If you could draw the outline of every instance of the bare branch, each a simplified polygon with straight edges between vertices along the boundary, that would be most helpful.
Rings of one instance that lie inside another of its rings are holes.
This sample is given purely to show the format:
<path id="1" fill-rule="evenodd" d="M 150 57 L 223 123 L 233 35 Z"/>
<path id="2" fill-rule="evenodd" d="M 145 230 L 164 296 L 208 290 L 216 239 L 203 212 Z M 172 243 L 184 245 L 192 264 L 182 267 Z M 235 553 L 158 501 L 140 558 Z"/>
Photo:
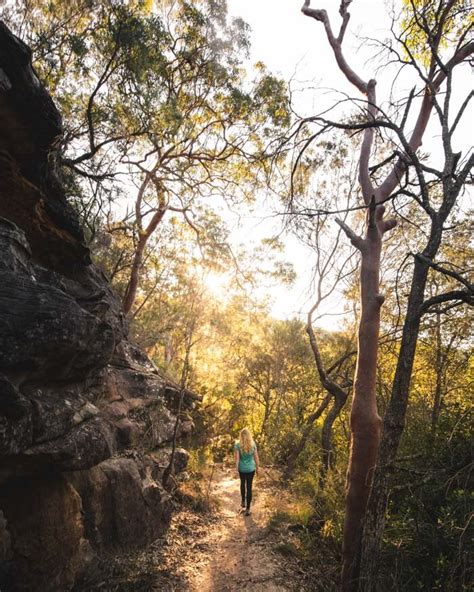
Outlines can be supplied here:
<path id="1" fill-rule="evenodd" d="M 349 14 L 347 11 L 348 2 L 342 2 L 341 7 L 345 4 L 343 20 L 342 35 L 340 34 L 338 39 L 334 37 L 326 10 L 314 9 L 310 9 L 310 0 L 305 0 L 302 10 L 303 14 L 323 23 L 328 40 L 333 50 L 336 60 L 341 71 L 352 84 L 357 87 L 362 94 L 368 95 L 368 84 L 361 79 L 348 64 L 343 54 L 341 45 L 344 31 L 347 24 L 345 21 L 349 19 Z"/>
<path id="2" fill-rule="evenodd" d="M 335 221 L 342 229 L 346 235 L 350 240 L 354 247 L 361 251 L 364 249 L 365 243 L 364 239 L 358 235 L 347 225 L 340 218 L 336 218 Z"/>
<path id="3" fill-rule="evenodd" d="M 472 41 L 459 49 L 446 65 L 446 71 L 441 71 L 434 78 L 432 82 L 426 86 L 423 99 L 415 126 L 408 144 L 412 152 L 416 152 L 422 143 L 422 139 L 430 117 L 433 106 L 433 98 L 439 90 L 447 75 L 447 71 L 451 71 L 455 66 L 462 62 L 474 52 L 474 42 Z M 399 182 L 406 166 L 404 162 L 399 159 L 392 170 L 378 189 L 378 197 L 382 198 L 390 194 Z"/>
<path id="4" fill-rule="evenodd" d="M 471 290 L 455 290 L 448 292 L 434 296 L 424 301 L 420 308 L 420 316 L 425 314 L 430 311 L 430 309 L 437 305 L 442 303 L 455 301 L 462 302 L 466 303 L 471 306 L 474 306 L 474 292 Z"/>
<path id="5" fill-rule="evenodd" d="M 368 205 L 374 193 L 374 188 L 370 177 L 369 168 L 369 163 L 374 134 L 374 127 L 371 126 L 366 128 L 361 148 L 359 172 L 359 179 L 362 191 L 364 202 Z M 368 117 L 369 121 L 373 121 L 375 118 L 377 110 L 376 103 L 376 96 L 375 91 L 376 81 L 372 78 L 368 84 Z"/>
<path id="6" fill-rule="evenodd" d="M 473 91 L 472 89 L 466 98 L 463 102 L 457 114 L 450 131 L 451 136 L 453 134 L 463 115 L 469 103 L 474 96 L 474 89 Z"/>
<path id="7" fill-rule="evenodd" d="M 474 292 L 474 285 L 467 280 L 460 274 L 444 267 L 440 264 L 436 263 L 421 253 L 416 253 L 415 257 L 433 269 L 445 275 L 457 280 L 458 282 L 462 284 L 472 293 Z"/>

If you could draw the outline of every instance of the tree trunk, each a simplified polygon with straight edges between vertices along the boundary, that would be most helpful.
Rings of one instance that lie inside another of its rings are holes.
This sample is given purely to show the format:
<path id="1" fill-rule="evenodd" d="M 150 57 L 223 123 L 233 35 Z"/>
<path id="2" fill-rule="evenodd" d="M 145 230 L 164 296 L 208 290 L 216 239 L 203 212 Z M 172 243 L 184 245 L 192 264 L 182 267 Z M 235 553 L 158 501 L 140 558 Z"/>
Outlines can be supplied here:
<path id="1" fill-rule="evenodd" d="M 305 447 L 312 430 L 315 422 L 322 414 L 328 405 L 331 399 L 331 395 L 328 394 L 324 399 L 316 411 L 308 417 L 305 427 L 297 444 L 293 449 L 287 461 L 287 465 L 283 476 L 286 480 L 290 479 L 293 474 L 296 464 L 297 459 Z"/>
<path id="2" fill-rule="evenodd" d="M 348 393 L 334 381 L 329 376 L 331 369 L 327 372 L 324 366 L 315 333 L 312 324 L 312 316 L 320 301 L 317 302 L 308 313 L 306 328 L 314 358 L 318 374 L 323 388 L 329 393 L 319 407 L 313 414 L 308 417 L 307 424 L 298 444 L 294 450 L 288 461 L 285 476 L 287 480 L 293 473 L 297 458 L 304 448 L 311 432 L 313 424 L 322 414 L 328 405 L 332 397 L 334 401 L 333 405 L 326 418 L 323 424 L 322 437 L 322 470 L 320 482 L 321 487 L 324 487 L 326 476 L 330 461 L 330 457 L 332 450 L 332 428 L 333 424 L 343 407 L 347 399 Z M 332 365 L 332 369 L 337 367 L 338 362 Z M 346 358 L 343 356 L 340 360 L 341 362 Z"/>
<path id="3" fill-rule="evenodd" d="M 390 490 L 390 479 L 404 427 L 417 342 L 422 316 L 424 312 L 424 294 L 430 267 L 429 263 L 433 262 L 440 248 L 444 224 L 452 209 L 474 160 L 472 155 L 453 184 L 447 177 L 443 185 L 444 196 L 438 212 L 431 211 L 431 223 L 430 236 L 424 251 L 416 256 L 402 337 L 392 388 L 391 398 L 384 418 L 382 439 L 380 445 L 370 498 L 367 508 L 363 537 L 360 550 L 360 569 L 359 590 L 365 592 L 376 592 L 379 588 L 379 576 L 380 553 Z M 448 158 L 446 166 L 450 169 L 451 165 Z"/>
<path id="4" fill-rule="evenodd" d="M 174 462 L 176 451 L 176 446 L 178 434 L 178 430 L 181 423 L 182 408 L 189 371 L 189 359 L 192 346 L 192 338 L 194 331 L 195 321 L 192 321 L 189 327 L 185 342 L 186 346 L 184 359 L 180 382 L 180 388 L 177 413 L 173 433 L 171 454 L 169 460 L 168 466 L 164 470 L 162 478 L 162 484 L 167 490 L 169 486 L 169 481 L 174 471 Z"/>
<path id="5" fill-rule="evenodd" d="M 377 577 L 378 573 L 380 548 L 385 524 L 385 514 L 389 497 L 389 483 L 400 440 L 404 427 L 404 422 L 420 324 L 420 318 L 419 311 L 424 299 L 424 291 L 428 274 L 428 267 L 416 259 L 399 355 L 392 390 L 392 394 L 384 419 L 383 433 L 373 481 L 372 491 L 367 510 L 361 553 L 359 584 L 359 590 L 366 592 L 377 590 Z"/>
<path id="6" fill-rule="evenodd" d="M 264 415 L 260 429 L 259 434 L 259 443 L 260 449 L 264 448 L 267 438 L 267 426 L 270 415 L 270 401 L 271 393 L 267 392 L 264 396 L 265 405 L 264 408 Z"/>
<path id="7" fill-rule="evenodd" d="M 375 216 L 381 220 L 383 213 L 383 206 L 376 206 L 371 202 L 366 238 L 359 247 L 361 252 L 360 292 L 361 312 L 358 334 L 358 354 L 350 422 L 351 426 L 351 446 L 346 486 L 346 511 L 344 524 L 341 586 L 343 591 L 347 592 L 354 589 L 357 577 L 356 561 L 362 533 L 362 524 L 369 495 L 380 437 L 381 421 L 377 411 L 376 396 L 376 376 L 380 313 L 383 298 L 379 293 L 380 262 L 382 239 L 382 233 L 375 222 Z"/>
<path id="8" fill-rule="evenodd" d="M 123 308 L 125 315 L 129 314 L 135 301 L 143 259 L 144 250 L 149 239 L 162 219 L 166 211 L 166 208 L 161 208 L 155 212 L 150 222 L 145 231 L 140 230 L 139 237 L 133 260 L 130 276 L 126 292 L 122 302 Z"/>
<path id="9" fill-rule="evenodd" d="M 347 395 L 344 397 L 334 397 L 334 401 L 332 406 L 325 418 L 323 425 L 321 440 L 322 446 L 322 470 L 320 478 L 320 486 L 322 489 L 325 487 L 327 474 L 329 470 L 333 468 L 334 464 L 334 460 L 332 438 L 332 428 L 335 421 L 339 415 L 347 399 Z"/>
<path id="10" fill-rule="evenodd" d="M 147 240 L 143 234 L 140 237 L 134 254 L 132 266 L 126 292 L 123 301 L 123 308 L 125 315 L 129 314 L 135 301 L 139 281 L 139 277 L 142 265 L 143 255 Z"/>
<path id="11" fill-rule="evenodd" d="M 416 256 L 414 273 L 390 402 L 384 421 L 384 432 L 377 460 L 377 469 L 373 472 L 380 438 L 380 419 L 377 412 L 375 389 L 378 340 L 382 299 L 378 293 L 381 240 L 381 234 L 394 227 L 395 221 L 382 222 L 383 210 L 381 205 L 374 209 L 376 223 L 369 219 L 366 239 L 359 237 L 340 220 L 335 219 L 362 254 L 360 283 L 361 297 L 361 318 L 359 328 L 358 357 L 351 418 L 351 449 L 347 480 L 346 513 L 344 527 L 342 585 L 344 592 L 358 587 L 358 573 L 361 566 L 360 590 L 374 590 L 389 489 L 389 473 L 395 459 L 404 425 L 411 375 L 420 323 L 426 281 L 428 274 L 428 262 Z M 450 0 L 438 15 L 436 25 L 431 30 L 425 18 L 419 26 L 428 35 L 431 61 L 423 98 L 413 131 L 409 140 L 403 134 L 403 124 L 399 134 L 403 147 L 416 171 L 420 185 L 422 206 L 432 219 L 432 232 L 423 256 L 432 261 L 438 250 L 444 223 L 468 175 L 474 156 L 470 156 L 460 172 L 454 174 L 460 155 L 454 155 L 451 146 L 451 136 L 454 129 L 448 126 L 448 106 L 450 95 L 452 69 L 473 53 L 474 45 L 472 41 L 459 46 L 452 58 L 439 68 L 438 48 L 447 21 L 455 2 Z M 445 96 L 445 113 L 437 106 L 438 114 L 443 114 L 442 129 L 445 163 L 443 172 L 438 177 L 442 179 L 444 198 L 441 206 L 436 213 L 430 202 L 422 165 L 416 155 L 422 141 L 435 102 L 434 98 L 447 78 L 448 86 Z M 342 0 L 339 11 L 342 19 L 339 35 L 334 35 L 326 10 L 310 8 L 310 0 L 305 0 L 302 10 L 304 14 L 322 23 L 339 67 L 351 84 L 367 97 L 367 111 L 370 118 L 376 119 L 381 114 L 376 106 L 375 80 L 364 82 L 348 64 L 342 51 L 342 43 L 350 16 L 348 9 L 350 1 Z M 407 169 L 407 156 L 399 156 L 386 178 L 375 188 L 372 181 L 369 164 L 374 128 L 365 128 L 359 164 L 359 180 L 365 204 L 381 203 L 387 199 L 399 183 Z M 363 521 L 366 508 L 367 523 L 361 548 Z M 372 480 L 374 484 L 369 503 L 368 499 Z"/>
<path id="12" fill-rule="evenodd" d="M 431 431 L 433 438 L 435 437 L 441 408 L 443 385 L 443 357 L 441 331 L 441 314 L 437 311 L 436 318 L 436 327 L 435 331 L 436 339 L 436 360 L 435 364 L 436 380 L 431 418 Z"/>

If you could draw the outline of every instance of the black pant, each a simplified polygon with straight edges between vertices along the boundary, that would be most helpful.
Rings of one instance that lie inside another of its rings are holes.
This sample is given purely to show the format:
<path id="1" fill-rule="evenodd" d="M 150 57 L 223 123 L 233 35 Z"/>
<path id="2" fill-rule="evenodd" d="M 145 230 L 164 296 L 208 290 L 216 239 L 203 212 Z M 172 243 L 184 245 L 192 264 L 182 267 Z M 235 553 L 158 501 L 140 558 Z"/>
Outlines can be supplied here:
<path id="1" fill-rule="evenodd" d="M 241 494 L 242 506 L 246 505 L 247 510 L 249 510 L 251 505 L 252 497 L 252 485 L 255 471 L 249 472 L 239 472 L 240 478 L 240 486 Z"/>

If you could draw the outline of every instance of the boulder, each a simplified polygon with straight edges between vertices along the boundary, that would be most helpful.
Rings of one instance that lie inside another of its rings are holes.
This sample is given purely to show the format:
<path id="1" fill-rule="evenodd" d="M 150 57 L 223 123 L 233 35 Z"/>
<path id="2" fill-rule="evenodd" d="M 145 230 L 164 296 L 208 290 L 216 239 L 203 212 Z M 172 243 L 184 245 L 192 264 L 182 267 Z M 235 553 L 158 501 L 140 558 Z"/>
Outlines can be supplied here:
<path id="1" fill-rule="evenodd" d="M 125 549 L 140 547 L 161 536 L 168 526 L 171 516 L 171 496 L 153 476 L 148 458 L 130 458 L 122 457 L 107 460 L 90 470 L 68 474 L 68 479 L 81 496 L 85 518 L 86 537 L 96 549 Z"/>
<path id="2" fill-rule="evenodd" d="M 172 453 L 172 447 L 164 447 L 149 454 L 156 465 L 156 468 L 160 471 L 164 471 L 168 467 Z M 177 473 L 184 471 L 187 466 L 189 458 L 189 453 L 185 450 L 181 448 L 176 448 L 175 450 L 173 462 L 174 468 Z"/>

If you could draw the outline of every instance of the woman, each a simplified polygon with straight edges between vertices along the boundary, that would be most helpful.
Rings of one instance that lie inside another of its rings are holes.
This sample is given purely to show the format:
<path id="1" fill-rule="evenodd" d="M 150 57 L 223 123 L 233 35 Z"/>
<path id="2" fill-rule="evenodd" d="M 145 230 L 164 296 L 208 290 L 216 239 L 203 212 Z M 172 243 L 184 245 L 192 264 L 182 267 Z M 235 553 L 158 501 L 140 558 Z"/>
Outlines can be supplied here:
<path id="1" fill-rule="evenodd" d="M 250 507 L 252 499 L 252 486 L 254 475 L 258 473 L 259 465 L 259 459 L 256 445 L 253 439 L 251 432 L 247 427 L 241 430 L 239 439 L 234 446 L 234 459 L 236 464 L 236 468 L 240 475 L 241 503 L 241 511 L 245 511 L 245 515 L 250 515 Z"/>

